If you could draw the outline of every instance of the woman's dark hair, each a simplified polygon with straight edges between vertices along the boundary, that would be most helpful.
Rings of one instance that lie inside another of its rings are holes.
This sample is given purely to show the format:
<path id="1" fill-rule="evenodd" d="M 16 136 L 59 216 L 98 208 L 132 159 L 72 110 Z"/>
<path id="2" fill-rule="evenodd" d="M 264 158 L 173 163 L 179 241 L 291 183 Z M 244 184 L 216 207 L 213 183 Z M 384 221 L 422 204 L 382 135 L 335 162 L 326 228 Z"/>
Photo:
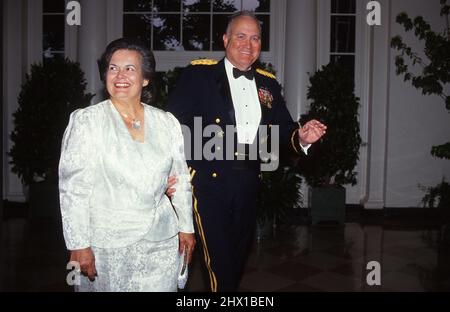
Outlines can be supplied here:
<path id="1" fill-rule="evenodd" d="M 119 50 L 128 50 L 137 51 L 141 56 L 141 62 L 143 78 L 149 81 L 148 85 L 142 88 L 141 101 L 148 104 L 151 102 L 152 96 L 153 77 L 155 72 L 155 59 L 152 51 L 145 46 L 140 40 L 131 38 L 121 38 L 113 41 L 107 46 L 105 51 L 98 61 L 99 72 L 101 81 L 105 84 L 105 90 L 106 88 L 106 76 L 109 64 L 114 53 Z"/>

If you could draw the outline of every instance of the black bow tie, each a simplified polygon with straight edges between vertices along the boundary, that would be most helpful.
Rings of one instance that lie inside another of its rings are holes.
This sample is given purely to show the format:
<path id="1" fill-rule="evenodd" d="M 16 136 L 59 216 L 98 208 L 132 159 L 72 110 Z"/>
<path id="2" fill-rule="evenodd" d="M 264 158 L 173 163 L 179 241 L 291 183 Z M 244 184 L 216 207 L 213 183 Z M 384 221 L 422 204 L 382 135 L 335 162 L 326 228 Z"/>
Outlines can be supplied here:
<path id="1" fill-rule="evenodd" d="M 233 68 L 233 77 L 236 79 L 240 77 L 240 76 L 244 76 L 245 77 L 249 80 L 253 80 L 254 76 L 254 73 L 252 69 L 251 69 L 247 71 L 242 71 L 234 67 Z"/>

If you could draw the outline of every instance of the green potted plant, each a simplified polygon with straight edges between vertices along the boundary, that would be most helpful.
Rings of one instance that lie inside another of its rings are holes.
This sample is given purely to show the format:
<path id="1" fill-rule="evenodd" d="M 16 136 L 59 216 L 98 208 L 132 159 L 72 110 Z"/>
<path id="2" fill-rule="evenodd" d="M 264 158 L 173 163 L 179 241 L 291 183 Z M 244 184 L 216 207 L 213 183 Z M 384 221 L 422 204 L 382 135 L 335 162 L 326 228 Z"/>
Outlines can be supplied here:
<path id="1" fill-rule="evenodd" d="M 271 237 L 274 227 L 278 223 L 287 223 L 292 215 L 293 209 L 300 209 L 302 204 L 302 195 L 300 190 L 302 179 L 294 167 L 287 165 L 281 165 L 277 170 L 273 171 L 261 172 L 261 187 L 258 199 L 257 214 L 257 220 L 256 237 L 257 241 Z"/>
<path id="2" fill-rule="evenodd" d="M 58 192 L 57 188 L 58 168 L 62 136 L 69 120 L 70 113 L 78 108 L 87 107 L 93 95 L 85 93 L 86 83 L 84 76 L 79 64 L 63 58 L 56 58 L 42 63 L 33 64 L 23 83 L 21 91 L 18 97 L 18 110 L 13 114 L 14 124 L 14 129 L 11 135 L 12 147 L 9 153 L 11 159 L 12 171 L 18 175 L 25 187 L 29 187 L 29 196 L 28 200 L 32 216 L 55 216 L 55 209 L 58 205 Z"/>
<path id="3" fill-rule="evenodd" d="M 355 185 L 357 181 L 354 169 L 359 158 L 359 150 L 361 143 L 358 116 L 359 100 L 354 94 L 354 82 L 348 70 L 338 63 L 330 63 L 319 70 L 310 77 L 310 84 L 307 95 L 308 99 L 312 100 L 309 113 L 300 119 L 300 124 L 312 119 L 316 119 L 327 125 L 327 134 L 318 142 L 313 145 L 310 151 L 310 156 L 299 163 L 299 170 L 311 188 L 310 201 L 312 223 L 316 224 L 321 221 L 336 221 L 343 225 L 345 218 L 345 189 L 343 185 L 348 184 Z"/>

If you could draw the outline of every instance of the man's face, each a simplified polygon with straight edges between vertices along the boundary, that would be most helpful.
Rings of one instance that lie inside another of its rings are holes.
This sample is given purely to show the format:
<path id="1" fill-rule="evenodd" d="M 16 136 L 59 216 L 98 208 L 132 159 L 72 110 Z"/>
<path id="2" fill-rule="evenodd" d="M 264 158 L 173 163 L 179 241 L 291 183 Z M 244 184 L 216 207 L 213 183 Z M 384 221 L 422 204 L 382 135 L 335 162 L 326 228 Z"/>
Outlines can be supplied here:
<path id="1" fill-rule="evenodd" d="M 244 71 L 248 70 L 259 57 L 261 49 L 261 34 L 257 22 L 249 16 L 241 16 L 234 20 L 231 25 L 229 33 L 223 35 L 223 39 L 225 48 L 225 53 L 228 60 L 237 68 Z"/>

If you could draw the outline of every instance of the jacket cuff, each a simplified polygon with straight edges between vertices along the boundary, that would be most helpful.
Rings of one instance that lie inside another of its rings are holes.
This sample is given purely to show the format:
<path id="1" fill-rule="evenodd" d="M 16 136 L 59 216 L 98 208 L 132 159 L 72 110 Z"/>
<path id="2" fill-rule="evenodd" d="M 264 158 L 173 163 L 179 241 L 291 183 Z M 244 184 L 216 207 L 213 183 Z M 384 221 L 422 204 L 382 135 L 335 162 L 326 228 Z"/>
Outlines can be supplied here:
<path id="1" fill-rule="evenodd" d="M 299 128 L 295 128 L 292 133 L 291 135 L 290 146 L 293 151 L 298 155 L 300 155 L 303 150 L 304 153 L 304 150 L 300 143 L 299 130 Z"/>

